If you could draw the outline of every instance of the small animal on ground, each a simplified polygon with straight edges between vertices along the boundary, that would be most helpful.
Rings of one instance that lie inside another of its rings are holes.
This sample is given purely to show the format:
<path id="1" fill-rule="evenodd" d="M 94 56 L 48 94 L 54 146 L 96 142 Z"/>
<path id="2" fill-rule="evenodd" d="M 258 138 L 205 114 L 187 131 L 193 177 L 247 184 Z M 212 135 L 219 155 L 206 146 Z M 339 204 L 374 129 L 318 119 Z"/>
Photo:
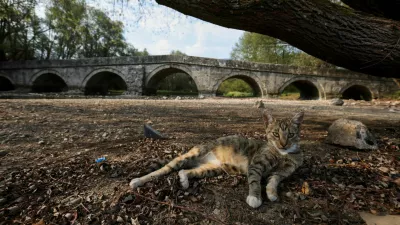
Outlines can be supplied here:
<path id="1" fill-rule="evenodd" d="M 201 145 L 195 146 L 186 153 L 177 157 L 159 169 L 144 176 L 131 180 L 130 187 L 135 188 L 174 171 L 178 171 L 180 182 L 183 189 L 189 188 L 189 179 L 218 176 L 223 173 L 234 174 L 242 174 L 247 175 L 249 190 L 246 201 L 249 206 L 256 208 L 262 204 L 262 193 L 261 180 L 267 177 L 267 184 L 265 189 L 269 200 L 275 202 L 278 198 L 278 193 L 277 189 L 280 182 L 291 175 L 303 162 L 303 154 L 300 148 L 300 130 L 304 115 L 304 111 L 300 111 L 290 118 L 275 119 L 269 110 L 265 109 L 262 114 L 265 126 L 267 140 L 256 140 L 238 136 L 232 136 L 222 137 L 214 141 Z"/>

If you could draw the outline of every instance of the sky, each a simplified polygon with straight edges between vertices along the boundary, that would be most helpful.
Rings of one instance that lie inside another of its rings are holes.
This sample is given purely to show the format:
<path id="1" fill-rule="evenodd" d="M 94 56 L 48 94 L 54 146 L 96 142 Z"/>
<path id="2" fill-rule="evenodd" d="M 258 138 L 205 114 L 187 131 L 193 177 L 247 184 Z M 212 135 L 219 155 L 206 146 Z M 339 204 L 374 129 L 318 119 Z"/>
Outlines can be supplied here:
<path id="1" fill-rule="evenodd" d="M 173 50 L 178 50 L 188 55 L 194 56 L 215 58 L 226 59 L 230 58 L 230 53 L 234 45 L 243 33 L 243 31 L 225 28 L 191 17 L 186 16 L 166 7 L 156 4 L 138 9 L 136 2 L 132 1 L 124 5 L 112 5 L 113 9 L 108 13 L 111 18 L 124 22 L 125 28 L 125 36 L 126 40 L 140 50 L 147 49 L 151 55 L 157 55 L 168 54 Z M 106 10 L 112 7 L 104 3 L 100 5 L 96 4 L 92 5 Z M 138 22 L 138 15 L 142 16 Z"/>
<path id="2" fill-rule="evenodd" d="M 145 6 L 140 7 L 138 0 L 122 1 L 126 3 L 114 4 L 114 0 L 104 0 L 100 1 L 92 0 L 87 0 L 87 5 L 101 9 L 106 12 L 111 19 L 122 21 L 125 27 L 124 32 L 126 40 L 136 48 L 142 51 L 145 47 L 151 55 L 159 55 L 168 54 L 173 50 L 178 50 L 188 55 L 194 56 L 224 59 L 230 58 L 230 53 L 235 44 L 243 33 L 243 31 L 225 28 L 192 17 L 186 16 L 169 8 L 157 4 L 152 0 L 146 0 Z M 41 5 L 37 10 L 38 15 L 44 17 L 45 6 Z"/>

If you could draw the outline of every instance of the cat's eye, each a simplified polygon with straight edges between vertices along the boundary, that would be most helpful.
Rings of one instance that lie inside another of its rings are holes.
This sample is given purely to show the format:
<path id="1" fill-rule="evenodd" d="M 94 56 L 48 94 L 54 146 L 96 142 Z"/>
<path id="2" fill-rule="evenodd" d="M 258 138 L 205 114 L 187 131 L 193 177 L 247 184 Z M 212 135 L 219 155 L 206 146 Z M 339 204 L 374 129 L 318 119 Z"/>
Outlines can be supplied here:
<path id="1" fill-rule="evenodd" d="M 273 134 L 275 137 L 279 137 L 279 134 L 277 132 L 273 132 Z"/>
<path id="2" fill-rule="evenodd" d="M 294 133 L 289 133 L 288 136 L 290 138 L 292 138 L 294 135 Z"/>

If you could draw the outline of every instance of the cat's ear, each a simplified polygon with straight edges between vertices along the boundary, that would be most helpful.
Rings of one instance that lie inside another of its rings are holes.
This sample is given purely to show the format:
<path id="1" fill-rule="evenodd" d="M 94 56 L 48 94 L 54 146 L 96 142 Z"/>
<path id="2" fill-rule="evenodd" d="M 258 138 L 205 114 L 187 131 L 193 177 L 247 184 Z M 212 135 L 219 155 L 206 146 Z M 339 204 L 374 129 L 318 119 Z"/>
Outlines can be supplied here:
<path id="1" fill-rule="evenodd" d="M 274 119 L 273 119 L 272 115 L 269 110 L 265 109 L 264 108 L 262 115 L 263 113 L 263 119 L 266 126 L 267 126 L 272 123 Z"/>
<path id="2" fill-rule="evenodd" d="M 301 124 L 303 122 L 304 112 L 305 111 L 301 111 L 299 112 L 293 116 L 292 120 L 291 121 L 292 123 L 300 125 L 298 124 Z"/>

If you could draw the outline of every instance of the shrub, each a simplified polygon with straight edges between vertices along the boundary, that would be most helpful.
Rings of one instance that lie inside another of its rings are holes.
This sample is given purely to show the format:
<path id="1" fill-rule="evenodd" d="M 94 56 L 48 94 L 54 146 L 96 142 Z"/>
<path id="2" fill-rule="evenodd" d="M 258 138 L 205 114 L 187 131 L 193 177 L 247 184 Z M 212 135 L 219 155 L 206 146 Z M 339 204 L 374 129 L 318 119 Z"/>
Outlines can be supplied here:
<path id="1" fill-rule="evenodd" d="M 252 93 L 246 92 L 242 92 L 233 91 L 229 92 L 223 95 L 226 97 L 252 97 L 255 95 Z"/>

